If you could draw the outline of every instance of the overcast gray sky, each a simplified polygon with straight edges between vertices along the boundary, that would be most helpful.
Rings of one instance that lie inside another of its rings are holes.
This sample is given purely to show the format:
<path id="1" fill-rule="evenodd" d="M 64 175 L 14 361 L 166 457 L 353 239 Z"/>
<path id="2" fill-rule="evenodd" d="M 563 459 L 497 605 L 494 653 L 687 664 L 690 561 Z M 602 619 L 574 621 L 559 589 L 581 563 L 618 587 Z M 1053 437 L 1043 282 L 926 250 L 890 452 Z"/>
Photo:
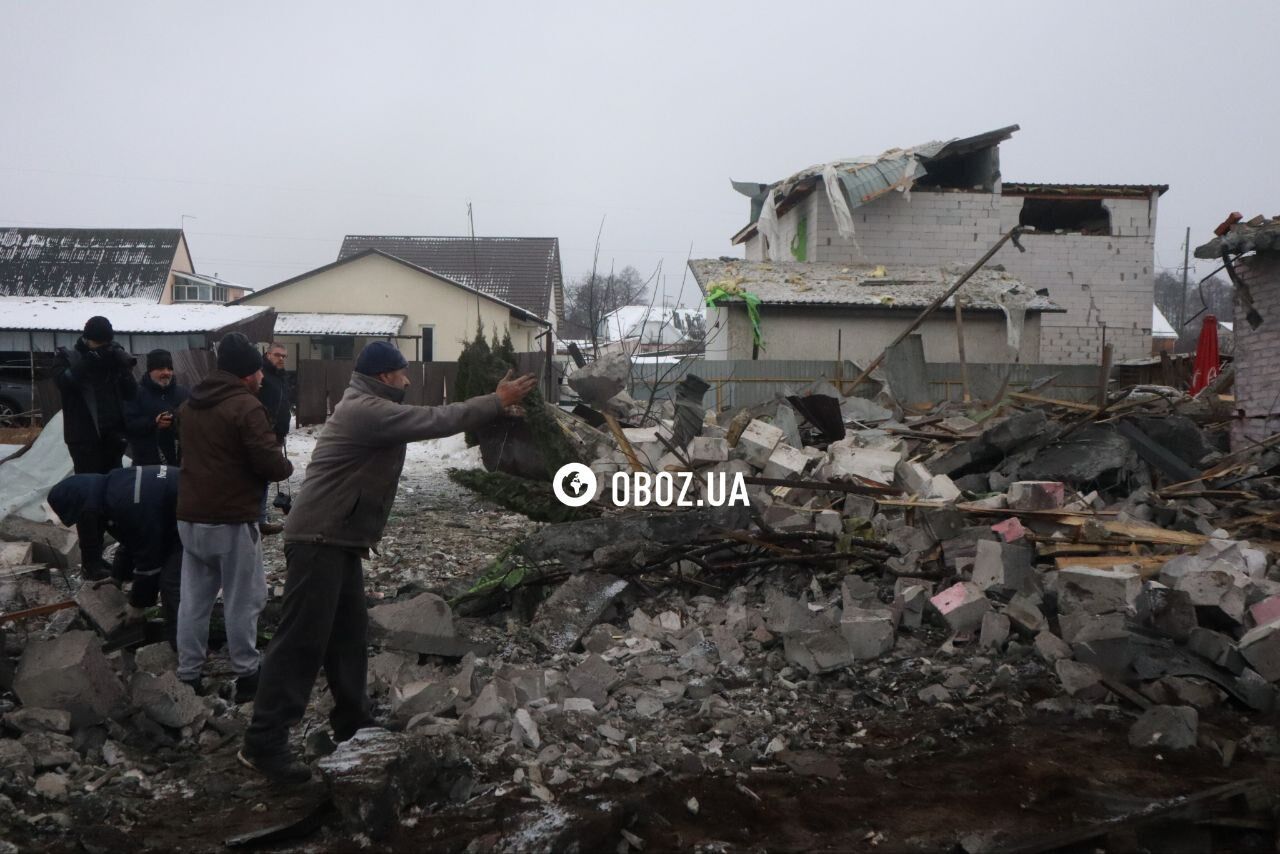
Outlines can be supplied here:
<path id="1" fill-rule="evenodd" d="M 679 293 L 686 256 L 739 255 L 728 239 L 747 220 L 748 201 L 730 190 L 729 179 L 773 181 L 813 163 L 1021 124 L 1022 130 L 1001 147 L 1004 177 L 1014 181 L 1169 183 L 1159 209 L 1158 267 L 1178 267 L 1186 225 L 1196 246 L 1231 211 L 1280 215 L 1280 173 L 1272 160 L 1280 129 L 1274 87 L 1280 2 L 1128 2 L 800 3 L 609 3 L 23 2 L 3 1 L 0 22 L 0 225 L 174 227 L 184 221 L 197 270 L 261 287 L 332 261 L 346 233 L 465 234 L 470 201 L 478 235 L 559 237 L 566 277 L 587 272 L 602 217 L 601 264 L 634 265 L 647 274 L 663 263 L 668 296 Z"/>

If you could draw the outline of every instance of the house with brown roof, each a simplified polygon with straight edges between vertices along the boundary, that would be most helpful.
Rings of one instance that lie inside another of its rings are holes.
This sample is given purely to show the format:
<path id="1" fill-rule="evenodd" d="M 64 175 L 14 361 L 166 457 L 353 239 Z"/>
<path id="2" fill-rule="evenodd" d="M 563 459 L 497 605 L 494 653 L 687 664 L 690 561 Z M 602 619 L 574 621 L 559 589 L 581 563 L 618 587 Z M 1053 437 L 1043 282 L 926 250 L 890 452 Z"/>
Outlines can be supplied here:
<path id="1" fill-rule="evenodd" d="M 1158 201 L 1168 185 L 1014 183 L 1002 179 L 999 149 L 1020 128 L 1014 125 L 977 135 L 819 164 L 771 184 L 733 182 L 734 189 L 750 198 L 750 220 L 732 239 L 746 254 L 738 276 L 753 264 L 792 264 L 788 275 L 812 291 L 796 300 L 814 302 L 813 293 L 823 293 L 830 304 L 858 305 L 863 289 L 878 287 L 863 274 L 881 267 L 888 282 L 928 279 L 920 270 L 962 270 L 979 259 L 1006 232 L 1018 224 L 1030 230 L 1020 239 L 1026 253 L 1007 243 L 988 265 L 1034 291 L 1045 291 L 1054 306 L 1034 321 L 1037 332 L 1019 343 L 1024 360 L 1063 364 L 1097 364 L 1105 343 L 1113 346 L 1115 360 L 1146 357 L 1151 349 L 1155 230 Z M 931 361 L 954 360 L 954 329 L 925 337 L 925 357 Z M 804 358 L 835 358 L 834 335 L 816 339 Z M 718 314 L 708 318 L 708 353 L 716 347 Z M 906 291 L 895 286 L 895 306 L 907 306 Z M 836 265 L 836 278 L 806 265 Z M 766 326 L 769 314 L 767 302 L 761 309 Z M 1033 340 L 1037 350 L 1025 351 Z"/>
<path id="2" fill-rule="evenodd" d="M 537 352 L 546 348 L 546 332 L 553 328 L 563 310 L 563 291 L 558 244 L 556 238 L 484 238 L 347 236 L 336 261 L 275 284 L 240 299 L 239 304 L 273 306 L 277 312 L 277 337 L 297 359 L 350 359 L 368 342 L 375 339 L 391 341 L 412 361 L 455 361 L 479 324 L 490 335 L 510 334 L 516 353 Z"/>

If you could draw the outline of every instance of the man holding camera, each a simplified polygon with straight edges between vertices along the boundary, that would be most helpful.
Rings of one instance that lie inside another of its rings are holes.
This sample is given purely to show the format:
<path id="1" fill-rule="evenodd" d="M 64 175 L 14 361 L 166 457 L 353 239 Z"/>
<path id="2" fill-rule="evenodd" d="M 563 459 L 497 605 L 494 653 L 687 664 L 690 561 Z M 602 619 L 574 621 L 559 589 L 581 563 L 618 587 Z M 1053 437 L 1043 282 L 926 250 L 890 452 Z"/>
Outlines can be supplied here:
<path id="1" fill-rule="evenodd" d="M 76 474 L 104 474 L 121 466 L 126 443 L 125 404 L 136 396 L 138 386 L 132 372 L 137 360 L 115 342 L 112 325 L 106 317 L 94 316 L 86 324 L 81 337 L 71 349 L 59 348 L 54 365 L 54 379 L 61 394 L 64 436 Z M 77 523 L 83 576 L 88 580 L 99 580 L 109 576 L 108 568 L 102 557 L 104 538 L 102 527 L 95 515 L 91 514 Z"/>
<path id="2" fill-rule="evenodd" d="M 181 461 L 175 413 L 190 394 L 187 388 L 175 382 L 172 355 L 162 348 L 148 352 L 146 359 L 146 372 L 140 381 L 136 397 L 125 406 L 125 417 L 130 456 L 135 466 L 165 464 L 179 467 Z"/>

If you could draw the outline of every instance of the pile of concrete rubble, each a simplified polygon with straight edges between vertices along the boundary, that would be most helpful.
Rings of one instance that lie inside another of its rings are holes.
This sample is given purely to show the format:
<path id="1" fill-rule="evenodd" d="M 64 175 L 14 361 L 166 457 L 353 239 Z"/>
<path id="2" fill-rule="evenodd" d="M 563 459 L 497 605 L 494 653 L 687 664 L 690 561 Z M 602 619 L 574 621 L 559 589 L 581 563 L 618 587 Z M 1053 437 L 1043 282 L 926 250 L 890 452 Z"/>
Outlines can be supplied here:
<path id="1" fill-rule="evenodd" d="M 595 497 L 596 518 L 539 527 L 465 581 L 429 590 L 391 584 L 372 592 L 370 687 L 393 731 L 369 731 L 335 748 L 322 725 L 329 697 L 319 691 L 297 746 L 317 763 L 348 831 L 383 839 L 428 810 L 514 792 L 551 804 L 603 782 L 636 784 L 659 775 L 745 775 L 765 768 L 830 778 L 879 724 L 922 709 L 963 708 L 974 727 L 1039 712 L 1128 718 L 1135 748 L 1275 751 L 1278 741 L 1265 726 L 1230 744 L 1205 736 L 1198 717 L 1222 706 L 1250 715 L 1273 710 L 1280 671 L 1280 584 L 1271 544 L 1280 457 L 1268 443 L 1230 454 L 1220 407 L 1168 389 L 1124 389 L 1096 405 L 1019 392 L 980 412 L 947 405 L 926 413 L 905 411 L 885 392 L 875 400 L 846 396 L 826 382 L 758 406 L 713 414 L 701 404 L 706 385 L 687 376 L 672 399 L 650 406 L 622 393 L 618 366 L 603 362 L 578 376 L 583 403 L 569 430 L 605 486 L 618 471 L 726 472 L 746 479 L 751 506 L 619 509 L 606 487 Z M 0 550 L 0 824 L 44 835 L 68 834 L 109 794 L 115 825 L 126 832 L 146 800 L 171 794 L 211 756 L 235 749 L 251 710 L 215 693 L 200 698 L 177 680 L 171 649 L 130 635 L 122 594 L 110 584 L 71 586 L 66 571 L 75 545 L 45 539 Z M 495 829 L 476 850 L 520 847 Z M 943 741 L 965 734 L 952 728 L 910 738 Z"/>

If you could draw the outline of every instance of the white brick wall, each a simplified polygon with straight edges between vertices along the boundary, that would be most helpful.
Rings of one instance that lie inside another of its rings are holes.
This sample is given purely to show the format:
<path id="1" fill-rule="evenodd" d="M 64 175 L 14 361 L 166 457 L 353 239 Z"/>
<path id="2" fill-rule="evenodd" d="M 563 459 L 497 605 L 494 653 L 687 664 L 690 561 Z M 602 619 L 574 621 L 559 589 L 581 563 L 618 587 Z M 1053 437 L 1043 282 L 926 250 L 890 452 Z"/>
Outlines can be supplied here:
<path id="1" fill-rule="evenodd" d="M 1245 416 L 1232 426 L 1233 448 L 1239 449 L 1248 445 L 1248 439 L 1259 441 L 1280 431 L 1280 368 L 1280 253 L 1268 252 L 1245 259 L 1237 264 L 1237 270 L 1249 287 L 1256 308 L 1265 322 L 1257 329 L 1252 329 L 1245 318 L 1245 310 L 1237 303 L 1234 324 L 1236 378 L 1235 387 L 1236 409 Z"/>
<path id="2" fill-rule="evenodd" d="M 1113 344 L 1116 360 L 1145 357 L 1150 353 L 1150 327 L 1154 277 L 1155 199 L 1104 199 L 1112 221 L 1112 236 L 1041 234 L 1023 238 L 1026 254 L 1007 244 L 993 260 L 1036 289 L 1045 288 L 1065 313 L 1044 315 L 1039 361 L 1063 364 L 1098 362 L 1104 341 Z M 856 264 L 966 266 L 977 260 L 1003 233 L 1017 223 L 1023 198 L 990 193 L 913 191 L 909 196 L 895 192 L 854 210 L 855 236 L 846 239 L 838 234 L 824 187 L 820 187 L 781 220 L 785 240 L 789 242 L 801 215 L 808 218 L 809 260 Z M 760 259 L 760 240 L 757 236 L 747 243 L 747 259 Z"/>

